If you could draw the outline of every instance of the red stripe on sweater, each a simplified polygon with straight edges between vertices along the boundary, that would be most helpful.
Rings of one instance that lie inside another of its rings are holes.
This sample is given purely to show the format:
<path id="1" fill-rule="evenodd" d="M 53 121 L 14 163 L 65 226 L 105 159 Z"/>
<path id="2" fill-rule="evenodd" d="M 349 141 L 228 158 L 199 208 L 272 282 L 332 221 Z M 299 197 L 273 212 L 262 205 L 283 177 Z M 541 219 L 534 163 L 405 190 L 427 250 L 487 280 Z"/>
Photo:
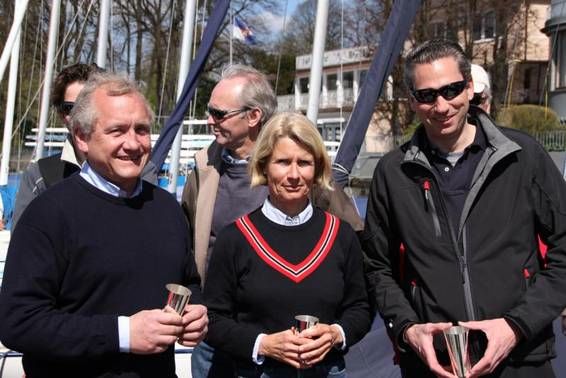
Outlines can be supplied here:
<path id="1" fill-rule="evenodd" d="M 305 259 L 298 264 L 292 264 L 280 256 L 265 240 L 251 221 L 247 215 L 238 219 L 236 225 L 251 246 L 260 258 L 271 267 L 290 279 L 296 283 L 300 282 L 313 273 L 324 260 L 331 249 L 336 238 L 340 223 L 339 219 L 332 215 L 325 213 L 326 217 L 324 228 L 321 236 L 315 246 Z"/>

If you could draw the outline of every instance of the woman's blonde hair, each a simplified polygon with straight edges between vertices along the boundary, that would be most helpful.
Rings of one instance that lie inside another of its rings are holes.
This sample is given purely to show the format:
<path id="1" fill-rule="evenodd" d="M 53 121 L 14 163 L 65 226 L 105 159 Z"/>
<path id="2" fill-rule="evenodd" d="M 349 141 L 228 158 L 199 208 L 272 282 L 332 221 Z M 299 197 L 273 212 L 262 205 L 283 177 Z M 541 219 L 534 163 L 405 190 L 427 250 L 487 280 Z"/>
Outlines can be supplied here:
<path id="1" fill-rule="evenodd" d="M 272 154 L 277 141 L 281 138 L 287 137 L 291 139 L 314 156 L 315 172 L 314 184 L 322 188 L 332 190 L 331 181 L 331 171 L 330 160 L 328 156 L 322 139 L 318 131 L 314 125 L 310 120 L 300 113 L 283 112 L 275 115 L 263 127 L 260 133 L 250 160 L 249 168 L 251 179 L 251 186 L 267 185 L 266 167 Z"/>

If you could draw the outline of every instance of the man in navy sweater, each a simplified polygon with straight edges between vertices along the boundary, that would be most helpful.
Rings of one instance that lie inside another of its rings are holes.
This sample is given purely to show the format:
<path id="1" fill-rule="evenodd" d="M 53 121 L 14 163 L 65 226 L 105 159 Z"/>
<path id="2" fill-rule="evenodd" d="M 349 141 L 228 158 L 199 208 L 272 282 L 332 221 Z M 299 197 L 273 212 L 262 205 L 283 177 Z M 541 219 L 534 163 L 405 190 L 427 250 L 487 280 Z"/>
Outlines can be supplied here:
<path id="1" fill-rule="evenodd" d="M 154 115 L 134 82 L 112 74 L 98 74 L 91 77 L 76 101 L 71 117 L 76 146 L 87 158 L 79 173 L 53 186 L 32 202 L 22 216 L 10 244 L 0 299 L 0 340 L 9 348 L 23 352 L 23 364 L 27 377 L 85 377 L 144 376 L 175 377 L 173 344 L 178 340 L 184 345 L 195 346 L 206 334 L 208 320 L 205 307 L 198 304 L 188 304 L 182 317 L 164 305 L 167 296 L 166 283 L 180 283 L 192 289 L 191 303 L 200 303 L 200 281 L 190 249 L 191 241 L 181 209 L 170 194 L 139 178 L 150 154 L 150 128 Z"/>

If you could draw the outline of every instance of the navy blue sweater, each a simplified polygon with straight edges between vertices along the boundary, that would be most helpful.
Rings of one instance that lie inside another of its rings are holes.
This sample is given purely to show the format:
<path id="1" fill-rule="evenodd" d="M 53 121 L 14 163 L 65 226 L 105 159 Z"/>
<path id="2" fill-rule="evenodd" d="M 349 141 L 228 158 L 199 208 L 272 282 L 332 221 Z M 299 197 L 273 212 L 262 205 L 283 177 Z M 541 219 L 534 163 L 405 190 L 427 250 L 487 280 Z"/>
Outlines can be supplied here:
<path id="1" fill-rule="evenodd" d="M 165 284 L 172 282 L 188 285 L 194 293 L 191 302 L 200 302 L 199 281 L 192 256 L 189 252 L 190 241 L 181 209 L 170 194 L 144 181 L 142 194 L 131 199 L 116 198 L 96 189 L 78 176 L 73 176 L 54 186 L 33 201 L 23 214 L 13 235 L 9 248 L 0 300 L 0 339 L 7 347 L 24 353 L 23 364 L 28 377 L 63 376 L 155 376 L 166 377 L 175 375 L 173 348 L 162 354 L 143 356 L 119 353 L 117 316 L 129 316 L 145 309 L 163 308 L 166 298 Z"/>
<path id="2" fill-rule="evenodd" d="M 268 220 L 259 209 L 250 214 L 249 219 L 263 239 L 278 254 L 278 258 L 271 260 L 266 256 L 262 257 L 253 248 L 236 224 L 226 227 L 220 234 L 216 242 L 204 290 L 210 321 L 207 341 L 213 346 L 229 354 L 242 366 L 252 364 L 252 353 L 254 342 L 260 333 L 270 334 L 289 329 L 294 325 L 294 315 L 309 314 L 319 317 L 321 323 L 331 324 L 338 323 L 344 328 L 347 345 L 351 346 L 362 338 L 370 328 L 370 315 L 363 273 L 361 249 L 356 235 L 348 223 L 339 221 L 334 241 L 328 242 L 329 251 L 324 249 L 325 243 L 321 242 L 327 216 L 322 210 L 316 208 L 313 217 L 302 225 L 289 227 L 276 224 Z M 308 259 L 314 257 L 317 243 L 325 257 Z M 327 355 L 327 360 L 338 357 L 336 350 Z"/>

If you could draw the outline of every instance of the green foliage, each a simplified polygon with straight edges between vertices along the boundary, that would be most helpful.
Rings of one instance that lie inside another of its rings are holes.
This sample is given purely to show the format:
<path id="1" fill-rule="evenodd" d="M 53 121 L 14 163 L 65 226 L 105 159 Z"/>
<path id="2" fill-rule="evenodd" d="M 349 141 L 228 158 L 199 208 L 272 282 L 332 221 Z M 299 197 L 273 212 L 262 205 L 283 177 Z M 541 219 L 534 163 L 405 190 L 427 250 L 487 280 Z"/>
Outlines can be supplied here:
<path id="1" fill-rule="evenodd" d="M 420 125 L 420 121 L 416 118 L 414 120 L 403 129 L 402 140 L 406 140 L 410 139 L 419 125 Z"/>
<path id="2" fill-rule="evenodd" d="M 502 109 L 499 113 L 497 120 L 500 125 L 521 130 L 533 135 L 538 132 L 550 131 L 555 130 L 564 129 L 560 124 L 558 117 L 554 111 L 546 107 L 535 105 L 515 105 Z"/>

